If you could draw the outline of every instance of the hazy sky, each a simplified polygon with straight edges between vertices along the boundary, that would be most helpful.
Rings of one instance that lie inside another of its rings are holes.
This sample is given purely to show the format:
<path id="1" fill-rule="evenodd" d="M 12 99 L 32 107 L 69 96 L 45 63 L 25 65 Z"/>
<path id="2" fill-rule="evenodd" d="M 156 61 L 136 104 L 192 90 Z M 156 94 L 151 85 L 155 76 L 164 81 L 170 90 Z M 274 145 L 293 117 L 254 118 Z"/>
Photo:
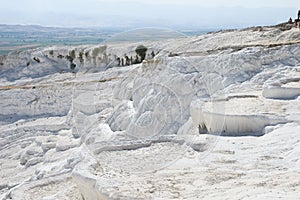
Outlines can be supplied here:
<path id="1" fill-rule="evenodd" d="M 35 24 L 51 26 L 83 26 L 87 27 L 91 26 L 104 27 L 135 27 L 152 26 L 173 28 L 176 27 L 183 28 L 228 27 L 241 27 L 255 25 L 273 24 L 285 21 L 290 17 L 295 18 L 298 8 L 298 4 L 300 10 L 300 4 L 299 0 L 147 0 L 149 1 L 141 0 L 8 0 L 1 2 L 0 13 L 0 23 L 5 24 Z"/>

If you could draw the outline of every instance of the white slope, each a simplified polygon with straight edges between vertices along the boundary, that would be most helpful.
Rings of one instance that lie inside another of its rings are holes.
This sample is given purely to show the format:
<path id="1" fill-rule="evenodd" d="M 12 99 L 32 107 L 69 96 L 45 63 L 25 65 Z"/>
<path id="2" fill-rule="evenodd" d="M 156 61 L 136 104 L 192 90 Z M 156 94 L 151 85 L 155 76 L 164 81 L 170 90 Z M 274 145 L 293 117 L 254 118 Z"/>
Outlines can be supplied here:
<path id="1" fill-rule="evenodd" d="M 299 157 L 300 125 L 299 81 L 300 57 L 300 33 L 299 29 L 281 30 L 277 27 L 269 27 L 212 33 L 200 36 L 168 40 L 72 47 L 50 47 L 20 52 L 10 53 L 0 71 L 1 110 L 0 115 L 0 198 L 5 199 L 193 199 L 297 199 L 300 195 Z M 147 54 L 147 60 L 142 63 L 129 66 L 118 66 L 118 58 L 135 57 L 135 48 L 141 44 L 146 45 L 149 54 L 152 50 L 156 53 L 155 59 Z"/>

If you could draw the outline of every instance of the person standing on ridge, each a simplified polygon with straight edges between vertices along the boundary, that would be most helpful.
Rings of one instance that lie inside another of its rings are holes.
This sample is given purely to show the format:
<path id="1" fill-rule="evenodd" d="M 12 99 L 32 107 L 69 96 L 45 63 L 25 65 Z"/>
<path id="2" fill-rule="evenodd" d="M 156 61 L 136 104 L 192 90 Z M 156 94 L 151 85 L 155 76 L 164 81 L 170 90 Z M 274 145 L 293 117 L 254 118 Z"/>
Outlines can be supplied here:
<path id="1" fill-rule="evenodd" d="M 298 10 L 298 20 L 300 20 L 300 10 Z"/>

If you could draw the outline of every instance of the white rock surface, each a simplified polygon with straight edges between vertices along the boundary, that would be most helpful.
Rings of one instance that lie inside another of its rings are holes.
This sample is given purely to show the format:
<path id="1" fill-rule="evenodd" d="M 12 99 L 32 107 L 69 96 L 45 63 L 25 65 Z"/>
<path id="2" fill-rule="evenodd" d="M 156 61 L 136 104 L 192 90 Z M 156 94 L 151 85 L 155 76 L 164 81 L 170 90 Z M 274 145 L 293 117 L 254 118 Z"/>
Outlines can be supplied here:
<path id="1" fill-rule="evenodd" d="M 198 36 L 160 41 L 131 42 L 75 47 L 50 47 L 11 53 L 0 70 L 0 97 L 0 199 L 186 199 L 297 199 L 300 195 L 300 134 L 300 100 L 299 96 L 300 64 L 300 33 L 298 28 L 284 31 L 274 27 L 268 27 L 231 31 L 225 31 Z M 116 58 L 126 55 L 135 55 L 135 48 L 141 44 L 158 53 L 153 59 L 149 59 L 140 64 L 120 67 Z M 74 69 L 70 68 L 72 63 L 76 65 Z"/>

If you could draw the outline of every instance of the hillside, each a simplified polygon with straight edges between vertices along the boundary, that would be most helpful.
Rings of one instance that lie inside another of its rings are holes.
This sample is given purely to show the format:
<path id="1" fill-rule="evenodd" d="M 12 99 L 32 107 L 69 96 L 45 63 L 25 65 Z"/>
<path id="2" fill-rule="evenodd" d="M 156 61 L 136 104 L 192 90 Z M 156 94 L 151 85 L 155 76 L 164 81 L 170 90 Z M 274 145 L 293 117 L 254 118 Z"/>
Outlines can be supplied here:
<path id="1" fill-rule="evenodd" d="M 240 30 L 219 31 L 199 36 L 139 42 L 107 42 L 99 45 L 71 46 L 53 46 L 13 52 L 1 60 L 0 73 L 1 110 L 0 116 L 0 199 L 163 199 L 297 199 L 300 195 L 300 57 L 300 31 L 295 28 L 278 27 L 257 27 Z M 143 63 L 135 51 L 140 44 L 148 49 Z"/>

